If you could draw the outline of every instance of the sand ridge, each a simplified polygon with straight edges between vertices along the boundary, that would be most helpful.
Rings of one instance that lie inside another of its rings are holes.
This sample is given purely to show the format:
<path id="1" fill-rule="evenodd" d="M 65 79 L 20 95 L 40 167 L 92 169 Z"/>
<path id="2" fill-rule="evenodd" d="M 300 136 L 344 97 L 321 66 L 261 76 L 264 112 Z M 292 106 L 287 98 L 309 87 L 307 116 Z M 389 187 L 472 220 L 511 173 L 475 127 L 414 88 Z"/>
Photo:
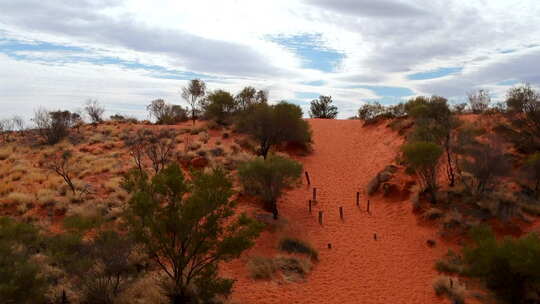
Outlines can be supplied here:
<path id="1" fill-rule="evenodd" d="M 275 242 L 276 236 L 266 232 L 260 238 L 257 245 L 239 260 L 224 266 L 223 272 L 237 280 L 232 298 L 234 302 L 245 303 L 386 303 L 445 303 L 446 301 L 435 296 L 431 284 L 437 274 L 433 267 L 434 262 L 447 251 L 447 247 L 438 242 L 436 248 L 429 248 L 426 244 L 427 239 L 437 239 L 435 228 L 419 226 L 408 201 L 400 202 L 388 202 L 380 197 L 371 198 L 371 215 L 366 212 L 365 186 L 373 176 L 387 165 L 392 163 L 403 140 L 394 132 L 384 126 L 362 127 L 361 122 L 353 120 L 333 120 L 311 119 L 310 124 L 313 129 L 314 151 L 310 156 L 298 158 L 310 174 L 312 187 L 317 187 L 318 204 L 314 206 L 312 214 L 308 213 L 307 203 L 312 194 L 312 188 L 307 186 L 305 180 L 300 188 L 288 192 L 279 202 L 280 214 L 288 220 L 292 232 L 307 239 L 319 250 L 320 260 L 305 283 L 291 283 L 282 285 L 272 281 L 255 281 L 248 276 L 245 266 L 248 257 L 252 255 L 273 255 L 267 244 L 261 247 L 260 243 Z M 361 191 L 361 208 L 355 206 L 356 191 Z M 317 218 L 319 209 L 324 211 L 323 226 L 319 225 Z M 339 219 L 339 206 L 344 207 L 344 220 Z M 332 243 L 332 249 L 327 248 L 328 243 Z"/>

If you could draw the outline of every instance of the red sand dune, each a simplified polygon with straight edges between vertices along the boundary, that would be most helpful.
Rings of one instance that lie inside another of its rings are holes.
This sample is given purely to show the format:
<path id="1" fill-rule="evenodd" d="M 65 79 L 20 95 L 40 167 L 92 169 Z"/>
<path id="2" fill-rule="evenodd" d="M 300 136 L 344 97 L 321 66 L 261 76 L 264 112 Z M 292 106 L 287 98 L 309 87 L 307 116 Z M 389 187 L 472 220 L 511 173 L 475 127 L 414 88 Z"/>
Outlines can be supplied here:
<path id="1" fill-rule="evenodd" d="M 378 197 L 371 198 L 372 215 L 366 213 L 365 186 L 373 176 L 387 165 L 392 163 L 403 140 L 394 132 L 383 126 L 363 127 L 358 120 L 310 120 L 314 134 L 314 153 L 300 159 L 311 176 L 312 187 L 317 187 L 319 203 L 314 207 L 312 215 L 308 214 L 307 203 L 313 190 L 304 183 L 300 188 L 288 192 L 279 202 L 281 215 L 288 220 L 290 233 L 309 240 L 319 251 L 320 260 L 305 283 L 278 284 L 272 281 L 255 281 L 249 277 L 245 265 L 249 256 L 258 255 L 272 256 L 277 253 L 274 248 L 279 236 L 265 232 L 258 241 L 256 246 L 240 259 L 223 266 L 223 274 L 237 279 L 232 300 L 241 303 L 376 303 L 380 304 L 447 303 L 443 299 L 436 297 L 431 284 L 437 274 L 433 267 L 435 260 L 444 255 L 448 247 L 438 241 L 435 248 L 426 247 L 426 239 L 437 239 L 435 229 L 418 225 L 415 217 L 412 213 L 410 202 L 390 202 Z M 361 211 L 355 207 L 355 194 L 359 190 L 361 194 Z M 324 211 L 324 226 L 319 226 L 317 219 L 318 210 Z M 339 220 L 339 206 L 344 206 L 345 221 Z M 327 243 L 332 243 L 332 249 L 327 249 Z M 378 237 L 378 241 L 373 239 L 374 232 Z"/>

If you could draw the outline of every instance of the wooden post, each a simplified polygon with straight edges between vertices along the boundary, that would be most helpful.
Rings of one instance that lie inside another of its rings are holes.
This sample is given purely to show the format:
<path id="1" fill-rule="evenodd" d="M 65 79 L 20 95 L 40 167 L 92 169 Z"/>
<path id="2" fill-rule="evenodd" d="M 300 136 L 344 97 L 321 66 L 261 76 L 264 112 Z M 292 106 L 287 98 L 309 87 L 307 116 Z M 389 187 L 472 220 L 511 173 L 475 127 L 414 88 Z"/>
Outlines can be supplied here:
<path id="1" fill-rule="evenodd" d="M 367 209 L 366 209 L 369 214 L 370 212 L 370 200 L 367 200 Z"/>
<path id="2" fill-rule="evenodd" d="M 375 232 L 373 236 L 375 241 L 376 239 L 377 241 L 377 235 Z"/>
<path id="3" fill-rule="evenodd" d="M 328 245 L 328 249 L 332 249 L 332 244 L 330 243 L 328 243 L 327 247 Z"/>
<path id="4" fill-rule="evenodd" d="M 309 200 L 308 204 L 309 208 L 309 212 L 311 215 L 312 209 L 312 200 Z"/>
<path id="5" fill-rule="evenodd" d="M 307 182 L 308 185 L 310 185 L 310 179 L 309 175 L 307 171 L 305 171 L 305 175 Z"/>
<path id="6" fill-rule="evenodd" d="M 360 193 L 358 192 L 356 192 L 356 206 L 358 207 L 360 206 L 359 201 L 360 197 Z"/>
<path id="7" fill-rule="evenodd" d="M 313 188 L 313 198 L 312 199 L 315 203 L 317 201 L 316 197 L 317 193 L 315 192 L 317 192 L 317 188 Z"/>
<path id="8" fill-rule="evenodd" d="M 343 220 L 344 219 L 343 208 L 344 207 L 339 207 L 339 211 L 341 220 Z"/>
<path id="9" fill-rule="evenodd" d="M 319 224 L 322 225 L 323 225 L 323 211 L 319 211 L 319 218 L 318 216 L 319 220 Z"/>

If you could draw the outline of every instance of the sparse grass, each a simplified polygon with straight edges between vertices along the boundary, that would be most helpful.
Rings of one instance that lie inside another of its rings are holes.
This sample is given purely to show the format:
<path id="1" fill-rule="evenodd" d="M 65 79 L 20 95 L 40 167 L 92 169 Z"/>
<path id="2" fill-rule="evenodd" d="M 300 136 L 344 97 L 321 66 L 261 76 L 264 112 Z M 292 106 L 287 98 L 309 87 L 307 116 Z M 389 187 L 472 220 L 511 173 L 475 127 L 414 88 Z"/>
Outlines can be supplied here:
<path id="1" fill-rule="evenodd" d="M 101 225 L 102 221 L 101 217 L 95 216 L 91 217 L 87 217 L 79 215 L 72 215 L 74 216 L 69 216 L 65 218 L 63 223 L 65 228 L 69 230 L 72 230 L 81 232 L 89 230 L 97 227 Z"/>
<path id="2" fill-rule="evenodd" d="M 44 188 L 37 191 L 37 199 L 39 204 L 44 205 L 51 205 L 51 206 L 55 204 L 57 200 L 56 199 L 56 191 L 55 191 L 51 189 Z"/>
<path id="3" fill-rule="evenodd" d="M 444 213 L 441 209 L 435 208 L 429 208 L 422 216 L 423 218 L 427 220 L 434 220 L 438 219 L 442 217 Z"/>
<path id="4" fill-rule="evenodd" d="M 277 270 L 277 267 L 273 259 L 259 256 L 255 256 L 250 259 L 247 264 L 247 267 L 251 277 L 258 280 L 266 280 L 271 279 Z"/>
<path id="5" fill-rule="evenodd" d="M 460 283 L 457 278 L 453 278 L 446 276 L 440 276 L 435 279 L 433 283 L 433 287 L 437 296 L 445 296 L 449 298 L 454 304 L 464 304 L 467 291 L 464 285 Z"/>
<path id="6" fill-rule="evenodd" d="M 318 260 L 318 253 L 310 244 L 305 241 L 295 238 L 286 237 L 281 239 L 279 245 L 279 250 L 289 253 L 297 253 L 304 254 L 308 256 L 312 259 L 316 261 Z"/>
<path id="7" fill-rule="evenodd" d="M 18 204 L 24 204 L 31 203 L 34 201 L 34 197 L 31 195 L 26 193 L 18 192 L 12 192 L 8 194 L 7 197 L 8 200 Z"/>
<path id="8" fill-rule="evenodd" d="M 1 148 L 0 149 L 0 161 L 2 161 L 8 159 L 13 153 L 13 147 L 10 145 L 6 146 L 5 146 Z"/>
<path id="9" fill-rule="evenodd" d="M 279 256 L 274 259 L 275 266 L 281 270 L 284 276 L 285 280 L 291 282 L 303 281 L 312 268 L 312 264 L 309 259 L 305 258 L 284 256 Z"/>

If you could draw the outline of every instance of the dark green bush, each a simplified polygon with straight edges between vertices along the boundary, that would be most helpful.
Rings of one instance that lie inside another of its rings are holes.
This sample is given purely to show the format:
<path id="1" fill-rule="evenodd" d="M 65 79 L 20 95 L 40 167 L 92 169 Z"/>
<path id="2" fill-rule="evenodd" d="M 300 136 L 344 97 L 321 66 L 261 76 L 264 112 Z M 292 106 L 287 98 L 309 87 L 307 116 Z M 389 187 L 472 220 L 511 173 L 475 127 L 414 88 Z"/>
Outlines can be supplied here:
<path id="1" fill-rule="evenodd" d="M 291 238 L 287 237 L 280 240 L 279 247 L 280 250 L 290 253 L 297 253 L 304 254 L 310 256 L 314 260 L 318 260 L 318 253 L 311 245 L 304 241 L 296 238 Z"/>
<path id="2" fill-rule="evenodd" d="M 241 164 L 238 169 L 238 174 L 242 185 L 246 193 L 259 196 L 263 201 L 266 210 L 271 211 L 277 220 L 278 214 L 277 201 L 285 188 L 295 184 L 301 176 L 302 172 L 302 164 L 291 159 L 279 156 L 271 155 L 265 160 L 260 158 Z"/>
<path id="3" fill-rule="evenodd" d="M 337 117 L 338 111 L 337 107 L 332 104 L 332 96 L 321 96 L 317 99 L 311 100 L 309 116 L 312 118 L 333 119 Z"/>

